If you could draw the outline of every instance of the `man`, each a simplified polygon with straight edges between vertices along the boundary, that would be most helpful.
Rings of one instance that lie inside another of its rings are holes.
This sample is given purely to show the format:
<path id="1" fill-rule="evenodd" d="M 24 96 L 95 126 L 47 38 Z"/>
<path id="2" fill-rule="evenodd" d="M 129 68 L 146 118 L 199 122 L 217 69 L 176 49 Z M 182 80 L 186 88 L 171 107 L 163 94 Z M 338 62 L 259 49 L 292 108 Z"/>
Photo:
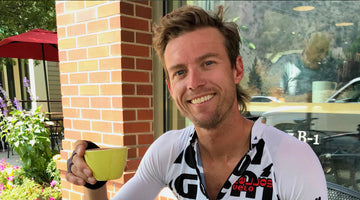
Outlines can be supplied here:
<path id="1" fill-rule="evenodd" d="M 167 132 L 157 139 L 150 147 L 141 162 L 135 176 L 124 185 L 113 199 L 139 200 L 146 199 L 153 200 L 164 186 L 168 186 L 179 199 L 305 199 L 309 200 L 322 199 L 327 199 L 326 183 L 321 166 L 316 156 L 308 145 L 280 131 L 257 122 L 253 122 L 242 117 L 240 112 L 246 110 L 246 102 L 248 97 L 238 85 L 243 77 L 243 69 L 242 60 L 239 54 L 240 38 L 235 23 L 223 22 L 223 11 L 221 6 L 217 14 L 211 15 L 196 7 L 183 7 L 162 18 L 160 24 L 154 28 L 154 46 L 166 70 L 168 88 L 172 97 L 181 113 L 195 124 L 182 130 L 175 130 Z M 69 160 L 69 171 L 66 176 L 67 180 L 75 184 L 83 185 L 87 182 L 87 186 L 94 189 L 85 189 L 86 199 L 106 199 L 106 188 L 100 184 L 95 189 L 91 184 L 96 182 L 82 157 L 88 144 L 93 145 L 84 141 L 79 141 L 72 160 Z"/>

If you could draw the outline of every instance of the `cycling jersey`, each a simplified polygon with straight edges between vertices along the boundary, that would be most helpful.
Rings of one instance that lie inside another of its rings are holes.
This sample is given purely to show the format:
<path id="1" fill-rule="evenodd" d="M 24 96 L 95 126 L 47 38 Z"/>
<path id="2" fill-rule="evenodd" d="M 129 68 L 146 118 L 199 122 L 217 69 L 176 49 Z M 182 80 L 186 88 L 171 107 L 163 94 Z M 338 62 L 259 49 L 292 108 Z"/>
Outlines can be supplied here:
<path id="1" fill-rule="evenodd" d="M 263 124 L 259 120 L 255 122 L 251 132 L 251 143 L 248 151 L 239 162 L 224 184 L 218 194 L 217 199 L 254 199 L 258 200 L 263 199 L 298 200 L 327 200 L 327 194 L 326 181 L 322 168 L 318 159 L 309 145 L 296 139 L 296 138 L 274 128 Z M 168 186 L 179 199 L 197 200 L 208 199 L 206 189 L 202 167 L 201 159 L 198 147 L 196 131 L 192 125 L 182 130 L 175 130 L 167 132 L 157 139 L 150 147 L 144 156 L 134 177 L 127 182 L 114 197 L 114 199 L 139 200 L 147 199 L 153 200 L 164 186 Z"/>

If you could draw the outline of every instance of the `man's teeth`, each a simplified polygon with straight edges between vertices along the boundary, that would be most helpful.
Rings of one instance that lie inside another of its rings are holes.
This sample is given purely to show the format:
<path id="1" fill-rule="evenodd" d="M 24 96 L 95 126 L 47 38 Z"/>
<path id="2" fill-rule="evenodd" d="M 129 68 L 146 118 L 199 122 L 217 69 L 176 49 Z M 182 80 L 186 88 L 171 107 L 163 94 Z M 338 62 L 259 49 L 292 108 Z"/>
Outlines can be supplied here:
<path id="1" fill-rule="evenodd" d="M 205 96 L 191 100 L 191 103 L 194 104 L 198 104 L 202 103 L 211 99 L 214 95 L 207 95 Z"/>

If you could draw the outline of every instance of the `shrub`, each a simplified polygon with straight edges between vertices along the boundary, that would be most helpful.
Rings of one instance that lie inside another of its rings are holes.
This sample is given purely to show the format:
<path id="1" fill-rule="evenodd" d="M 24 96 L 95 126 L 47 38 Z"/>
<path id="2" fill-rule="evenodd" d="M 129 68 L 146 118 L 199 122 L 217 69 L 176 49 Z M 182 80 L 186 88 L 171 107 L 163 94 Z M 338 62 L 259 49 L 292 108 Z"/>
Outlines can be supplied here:
<path id="1" fill-rule="evenodd" d="M 32 178 L 39 184 L 49 183 L 52 179 L 51 174 L 53 172 L 44 173 L 51 162 L 53 155 L 50 146 L 50 130 L 46 127 L 47 119 L 44 113 L 40 112 L 40 107 L 33 111 L 27 111 L 22 109 L 21 106 L 16 98 L 12 102 L 7 96 L 6 92 L 0 87 L 3 97 L 0 97 L 0 105 L 2 109 L 0 116 L 1 121 L 0 124 L 1 138 L 5 137 L 5 141 L 13 148 L 20 157 L 24 174 L 27 178 Z M 24 84 L 32 100 L 34 100 L 30 92 L 30 88 L 29 81 L 24 77 Z M 11 112 L 7 112 L 9 108 Z"/>
<path id="2" fill-rule="evenodd" d="M 0 163 L 0 199 L 3 200 L 26 199 L 29 200 L 61 200 L 61 188 L 59 180 L 60 180 L 60 173 L 54 173 L 54 179 L 49 183 L 42 185 L 27 177 L 26 178 L 24 170 L 22 167 L 12 166 L 4 161 L 3 158 Z M 56 162 L 59 158 L 58 154 L 56 157 L 50 162 L 56 164 Z"/>

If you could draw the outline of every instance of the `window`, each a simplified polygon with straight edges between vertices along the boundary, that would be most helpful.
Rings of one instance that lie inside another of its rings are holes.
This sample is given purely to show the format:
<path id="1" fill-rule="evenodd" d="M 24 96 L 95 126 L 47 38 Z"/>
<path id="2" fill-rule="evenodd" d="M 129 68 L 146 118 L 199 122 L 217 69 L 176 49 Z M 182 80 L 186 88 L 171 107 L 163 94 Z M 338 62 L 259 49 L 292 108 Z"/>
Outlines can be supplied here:
<path id="1" fill-rule="evenodd" d="M 177 1 L 169 6 L 173 8 L 186 4 L 199 6 L 209 10 L 215 10 L 218 5 L 223 5 L 227 8 L 226 19 L 238 24 L 242 40 L 241 55 L 243 59 L 245 74 L 240 86 L 246 89 L 253 98 L 248 107 L 249 112 L 247 117 L 259 117 L 268 124 L 283 130 L 302 141 L 309 143 L 317 154 L 323 166 L 327 181 L 342 185 L 356 191 L 360 191 L 360 144 L 359 140 L 360 114 L 360 34 L 358 9 L 360 5 L 360 1 Z M 190 123 L 186 119 L 184 124 L 178 114 L 171 114 L 169 119 L 183 123 L 169 129 L 181 128 Z M 171 113 L 174 112 L 175 107 L 171 107 Z"/>

